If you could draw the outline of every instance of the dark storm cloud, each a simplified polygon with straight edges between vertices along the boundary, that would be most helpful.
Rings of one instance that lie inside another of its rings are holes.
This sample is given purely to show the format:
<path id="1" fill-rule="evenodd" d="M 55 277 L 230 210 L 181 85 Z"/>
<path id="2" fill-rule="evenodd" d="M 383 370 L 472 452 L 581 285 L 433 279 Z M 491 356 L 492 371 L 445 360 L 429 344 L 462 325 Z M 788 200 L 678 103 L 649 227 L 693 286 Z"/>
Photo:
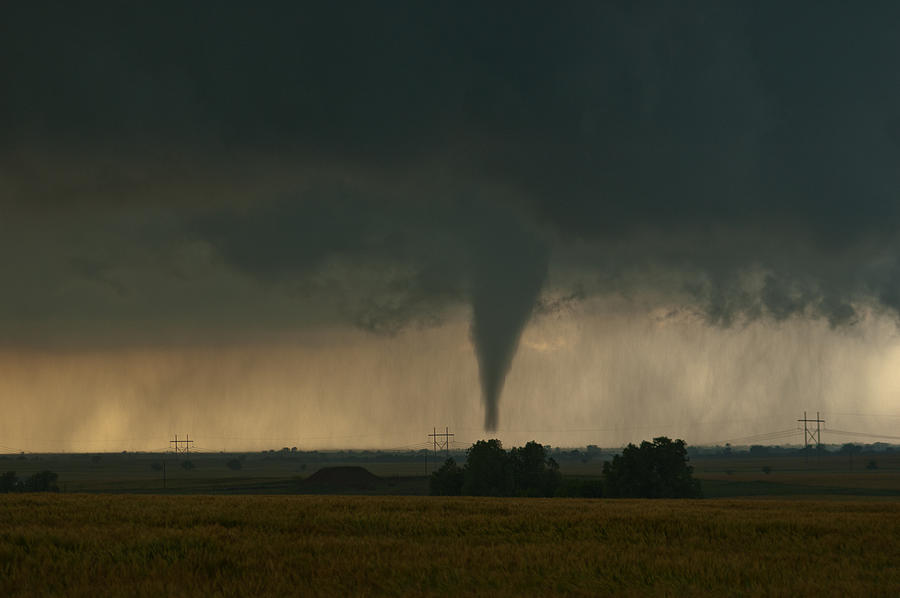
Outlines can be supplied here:
<path id="1" fill-rule="evenodd" d="M 823 242 L 849 241 L 868 228 L 891 233 L 897 216 L 894 195 L 900 122 L 896 68 L 898 10 L 891 2 L 852 8 L 843 3 L 631 3 L 393 3 L 387 7 L 361 2 L 329 7 L 277 2 L 254 11 L 237 2 L 208 6 L 160 3 L 85 5 L 30 3 L 4 8 L 2 142 L 10 153 L 31 145 L 164 153 L 251 150 L 289 152 L 393 169 L 431 154 L 478 177 L 499 179 L 521 188 L 560 229 L 589 236 L 627 231 L 637 226 L 683 226 L 717 223 L 763 226 L 773 221 L 814 231 Z"/>
<path id="2" fill-rule="evenodd" d="M 241 3 L 219 3 L 214 11 L 205 5 L 154 3 L 111 4 L 30 3 L 4 8 L 2 141 L 10 154 L 31 147 L 162 154 L 270 151 L 397 169 L 427 154 L 476 177 L 507 182 L 535 201 L 542 215 L 562 230 L 585 236 L 620 234 L 641 226 L 694 227 L 717 223 L 764 227 L 773 222 L 813 233 L 819 243 L 849 242 L 868 232 L 893 233 L 895 224 L 900 91 L 896 71 L 898 10 L 891 2 L 852 8 L 843 3 L 685 3 L 588 3 L 557 6 L 547 3 L 346 3 L 336 8 L 277 2 L 253 11 Z"/>
<path id="3" fill-rule="evenodd" d="M 349 260 L 358 272 L 375 269 L 382 283 L 343 309 L 355 325 L 377 332 L 393 332 L 415 319 L 433 322 L 447 305 L 467 298 L 472 306 L 471 335 L 479 362 L 486 409 L 486 428 L 497 429 L 499 398 L 523 329 L 533 312 L 547 273 L 548 246 L 517 212 L 491 202 L 475 202 L 470 198 L 449 202 L 435 200 L 425 203 L 386 199 L 373 208 L 370 199 L 344 193 L 300 202 L 283 201 L 250 212 L 215 214 L 197 219 L 192 226 L 197 235 L 213 241 L 227 261 L 265 280 L 300 280 L 324 269 L 326 260 L 340 263 Z M 342 301 L 361 295 L 351 287 L 335 294 Z M 394 268 L 382 270 L 386 262 Z"/>
<path id="4" fill-rule="evenodd" d="M 33 3 L 4 6 L 0 20 L 0 191 L 7 218 L 3 274 L 15 290 L 4 300 L 6 321 L 31 312 L 74 319 L 106 310 L 136 320 L 146 313 L 197 316 L 213 292 L 236 326 L 268 311 L 263 287 L 287 289 L 293 298 L 326 297 L 309 319 L 336 317 L 371 330 L 393 332 L 412 321 L 436 321 L 447 306 L 471 301 L 486 397 L 498 393 L 522 328 L 535 308 L 542 314 L 567 297 L 653 289 L 701 306 L 711 324 L 729 325 L 742 318 L 826 317 L 834 326 L 854 323 L 862 302 L 900 309 L 898 250 L 900 165 L 900 8 L 894 3 L 792 2 L 568 2 L 269 3 L 252 9 L 245 3 Z"/>
<path id="5" fill-rule="evenodd" d="M 468 248 L 463 238 L 470 213 L 458 210 L 458 205 L 439 202 L 413 202 L 365 194 L 333 184 L 309 191 L 302 197 L 285 198 L 240 210 L 199 214 L 186 225 L 189 233 L 212 244 L 227 263 L 249 274 L 264 284 L 294 286 L 300 290 L 326 290 L 338 303 L 345 316 L 358 326 L 377 332 L 395 332 L 411 320 L 438 321 L 441 309 L 464 298 Z M 369 278 L 362 293 L 359 280 L 353 278 Z M 504 238 L 504 229 L 492 231 L 499 238 Z"/>

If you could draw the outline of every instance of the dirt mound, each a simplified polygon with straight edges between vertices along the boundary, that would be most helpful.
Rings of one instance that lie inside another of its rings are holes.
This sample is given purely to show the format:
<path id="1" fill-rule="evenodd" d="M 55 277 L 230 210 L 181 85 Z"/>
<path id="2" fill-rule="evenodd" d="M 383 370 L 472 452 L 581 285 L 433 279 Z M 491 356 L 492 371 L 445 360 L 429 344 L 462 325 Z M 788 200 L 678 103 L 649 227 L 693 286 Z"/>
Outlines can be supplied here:
<path id="1" fill-rule="evenodd" d="M 303 481 L 303 485 L 311 489 L 317 489 L 334 491 L 349 490 L 374 490 L 383 480 L 361 466 L 338 466 L 322 468 Z"/>

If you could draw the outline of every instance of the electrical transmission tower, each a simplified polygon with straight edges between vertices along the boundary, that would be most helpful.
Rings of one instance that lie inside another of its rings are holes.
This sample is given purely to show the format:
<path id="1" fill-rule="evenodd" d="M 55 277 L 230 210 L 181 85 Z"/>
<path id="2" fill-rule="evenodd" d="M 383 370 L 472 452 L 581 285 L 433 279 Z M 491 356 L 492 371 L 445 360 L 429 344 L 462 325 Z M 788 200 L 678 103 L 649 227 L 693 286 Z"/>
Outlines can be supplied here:
<path id="1" fill-rule="evenodd" d="M 175 454 L 179 454 L 190 455 L 190 449 L 194 441 L 189 440 L 189 435 L 186 435 L 186 440 L 179 440 L 176 433 L 174 440 L 170 441 L 170 445 L 172 445 Z"/>
<path id="2" fill-rule="evenodd" d="M 449 458 L 450 438 L 455 435 L 449 432 L 449 427 L 445 427 L 445 433 L 437 433 L 435 428 L 433 429 L 433 433 L 428 435 L 433 441 L 433 451 L 436 458 L 439 450 L 443 450 Z"/>
<path id="3" fill-rule="evenodd" d="M 808 419 L 805 411 L 803 418 L 796 421 L 804 423 L 804 441 L 805 449 L 807 453 L 811 443 L 815 443 L 817 452 L 819 451 L 821 443 L 821 424 L 825 423 L 825 420 L 821 419 L 818 411 L 815 419 Z M 816 423 L 815 429 L 812 429 L 809 424 Z"/>

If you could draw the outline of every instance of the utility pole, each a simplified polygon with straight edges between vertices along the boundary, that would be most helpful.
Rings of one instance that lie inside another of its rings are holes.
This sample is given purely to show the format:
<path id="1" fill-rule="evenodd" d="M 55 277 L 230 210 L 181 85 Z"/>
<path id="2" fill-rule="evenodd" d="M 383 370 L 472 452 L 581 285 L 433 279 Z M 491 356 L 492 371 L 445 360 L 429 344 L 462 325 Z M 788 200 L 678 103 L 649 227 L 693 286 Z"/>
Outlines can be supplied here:
<path id="1" fill-rule="evenodd" d="M 821 445 L 821 424 L 825 423 L 825 420 L 821 419 L 818 411 L 816 414 L 816 419 L 807 419 L 807 414 L 804 410 L 803 418 L 796 421 L 802 422 L 804 426 L 804 448 L 808 461 L 808 453 L 811 441 L 815 443 L 818 457 Z M 816 423 L 816 427 L 813 431 L 808 424 Z"/>
<path id="2" fill-rule="evenodd" d="M 179 454 L 190 455 L 190 448 L 193 443 L 194 442 L 189 439 L 189 435 L 186 435 L 186 440 L 178 440 L 177 433 L 174 437 L 174 440 L 170 441 L 170 445 L 173 445 L 175 454 Z"/>
<path id="3" fill-rule="evenodd" d="M 816 438 L 817 462 L 821 455 L 821 430 L 820 425 L 824 420 L 820 420 L 819 412 L 816 413 Z"/>
<path id="4" fill-rule="evenodd" d="M 445 427 L 445 433 L 437 433 L 436 428 L 432 428 L 434 433 L 427 435 L 433 439 L 433 451 L 436 459 L 438 450 L 443 450 L 446 457 L 449 457 L 450 438 L 455 435 L 449 432 L 449 427 Z"/>

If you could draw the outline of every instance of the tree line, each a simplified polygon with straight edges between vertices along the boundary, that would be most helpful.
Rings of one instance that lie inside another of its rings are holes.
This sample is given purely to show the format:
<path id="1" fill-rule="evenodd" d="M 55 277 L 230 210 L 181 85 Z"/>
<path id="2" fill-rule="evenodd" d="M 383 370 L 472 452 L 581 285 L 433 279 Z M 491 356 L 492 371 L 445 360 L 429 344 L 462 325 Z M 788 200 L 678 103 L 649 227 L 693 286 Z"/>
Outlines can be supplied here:
<path id="1" fill-rule="evenodd" d="M 551 496 L 631 498 L 693 498 L 702 496 L 699 481 L 693 478 L 693 468 L 689 465 L 685 441 L 659 437 L 649 441 L 644 441 L 639 445 L 630 444 L 610 461 L 604 463 L 601 479 L 562 478 L 557 461 L 547 455 L 546 447 L 534 441 L 506 451 L 498 439 L 476 441 L 467 451 L 465 465 L 461 467 L 451 458 L 432 474 L 430 480 L 430 494 L 435 495 L 509 496 Z"/>
<path id="2" fill-rule="evenodd" d="M 59 492 L 59 487 L 57 483 L 58 477 L 57 473 L 50 471 L 44 471 L 38 472 L 24 479 L 20 479 L 17 475 L 15 471 L 8 471 L 0 475 L 0 493 L 23 492 Z"/>
<path id="3" fill-rule="evenodd" d="M 561 479 L 558 465 L 552 457 L 548 458 L 544 446 L 534 441 L 528 443 L 523 447 L 515 447 L 508 451 L 504 450 L 500 441 L 496 439 L 478 441 L 467 450 L 465 467 L 459 467 L 453 458 L 449 458 L 430 478 L 430 492 L 434 495 L 515 496 L 553 496 L 559 486 Z"/>

